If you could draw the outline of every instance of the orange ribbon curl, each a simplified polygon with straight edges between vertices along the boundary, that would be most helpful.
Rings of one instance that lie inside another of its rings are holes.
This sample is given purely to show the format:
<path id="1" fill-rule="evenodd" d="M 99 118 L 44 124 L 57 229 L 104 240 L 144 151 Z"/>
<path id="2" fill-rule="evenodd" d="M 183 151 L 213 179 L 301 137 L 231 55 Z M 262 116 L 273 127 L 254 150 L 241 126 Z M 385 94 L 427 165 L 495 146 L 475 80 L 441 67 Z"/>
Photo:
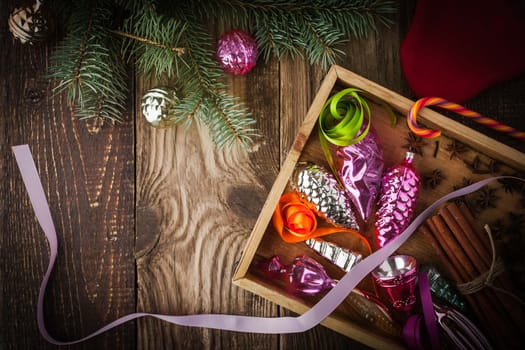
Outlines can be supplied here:
<path id="1" fill-rule="evenodd" d="M 299 193 L 295 191 L 291 191 L 282 195 L 272 216 L 272 221 L 275 228 L 284 241 L 290 243 L 295 243 L 305 241 L 311 238 L 323 236 L 335 233 L 351 233 L 356 240 L 353 245 L 360 247 L 359 252 L 364 256 L 371 254 L 372 250 L 368 240 L 358 232 L 352 229 L 333 226 L 326 226 L 318 227 L 317 216 L 321 217 L 325 216 L 317 212 L 315 205 L 302 199 Z"/>

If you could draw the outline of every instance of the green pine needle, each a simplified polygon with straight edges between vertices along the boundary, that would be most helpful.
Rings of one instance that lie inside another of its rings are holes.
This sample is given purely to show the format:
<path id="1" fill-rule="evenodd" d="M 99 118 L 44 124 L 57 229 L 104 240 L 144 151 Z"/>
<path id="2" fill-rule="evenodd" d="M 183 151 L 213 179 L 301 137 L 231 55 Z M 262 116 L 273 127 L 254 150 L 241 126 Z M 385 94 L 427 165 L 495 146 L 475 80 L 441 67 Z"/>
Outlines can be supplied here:
<path id="1" fill-rule="evenodd" d="M 175 123 L 189 126 L 195 121 L 204 123 L 208 126 L 212 138 L 219 149 L 248 149 L 258 135 L 251 113 L 242 102 L 226 93 L 226 87 L 222 82 L 224 73 L 215 60 L 212 39 L 205 26 L 210 21 L 223 23 L 225 28 L 240 28 L 254 35 L 259 47 L 260 57 L 267 61 L 274 57 L 307 57 L 310 63 L 326 68 L 344 53 L 338 47 L 351 37 L 361 38 L 379 25 L 391 25 L 390 15 L 396 11 L 396 5 L 394 1 L 364 0 L 183 0 L 174 2 L 166 0 L 46 0 L 45 6 L 53 6 L 68 22 L 65 38 L 52 55 L 49 76 L 57 81 L 56 92 L 67 91 L 68 102 L 75 107 L 76 113 L 81 118 L 96 117 L 120 121 L 128 92 L 126 62 L 132 62 L 139 76 L 153 75 L 160 85 L 170 85 L 178 91 L 180 102 L 172 108 Z"/>

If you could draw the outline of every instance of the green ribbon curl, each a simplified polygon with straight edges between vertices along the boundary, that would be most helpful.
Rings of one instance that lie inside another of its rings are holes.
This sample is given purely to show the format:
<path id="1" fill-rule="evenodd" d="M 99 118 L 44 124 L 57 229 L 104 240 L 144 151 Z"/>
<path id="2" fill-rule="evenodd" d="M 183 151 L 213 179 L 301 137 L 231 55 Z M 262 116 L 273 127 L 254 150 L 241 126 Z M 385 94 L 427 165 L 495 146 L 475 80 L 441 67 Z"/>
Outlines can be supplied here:
<path id="1" fill-rule="evenodd" d="M 368 134 L 371 124 L 371 114 L 369 105 L 359 94 L 365 91 L 354 88 L 347 88 L 329 97 L 321 110 L 318 120 L 319 135 L 321 147 L 329 165 L 338 182 L 342 185 L 338 175 L 332 155 L 329 149 L 328 142 L 338 146 L 347 146 L 359 142 Z M 365 129 L 361 131 L 365 118 L 367 122 Z"/>

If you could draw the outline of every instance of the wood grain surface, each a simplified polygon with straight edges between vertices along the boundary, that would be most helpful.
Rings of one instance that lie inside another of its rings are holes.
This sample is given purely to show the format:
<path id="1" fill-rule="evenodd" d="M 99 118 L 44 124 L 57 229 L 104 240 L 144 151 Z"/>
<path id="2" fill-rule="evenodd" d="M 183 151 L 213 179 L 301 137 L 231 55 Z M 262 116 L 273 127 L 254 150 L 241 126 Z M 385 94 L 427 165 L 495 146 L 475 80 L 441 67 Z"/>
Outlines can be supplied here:
<path id="1" fill-rule="evenodd" d="M 285 316 L 291 312 L 231 284 L 234 268 L 266 197 L 292 144 L 298 129 L 325 73 L 301 60 L 261 61 L 251 73 L 242 77 L 226 77 L 230 93 L 239 97 L 252 110 L 262 136 L 247 156 L 233 158 L 215 151 L 205 127 L 194 125 L 189 128 L 154 129 L 147 125 L 138 108 L 142 94 L 153 85 L 140 79 L 129 82 L 132 89 L 123 123 L 101 126 L 76 120 L 62 95 L 52 96 L 52 85 L 41 78 L 57 37 L 42 45 L 28 46 L 14 41 L 7 28 L 7 16 L 19 3 L 9 0 L 0 3 L 0 158 L 0 349 L 52 349 L 38 334 L 35 315 L 38 287 L 47 265 L 49 253 L 46 241 L 35 219 L 10 149 L 12 145 L 29 143 L 49 201 L 59 240 L 59 255 L 46 296 L 46 320 L 51 334 L 63 340 L 76 339 L 127 313 L 138 311 L 175 314 L 206 313 L 227 313 L 258 316 Z M 259 335 L 180 327 L 151 319 L 142 319 L 111 331 L 72 349 L 356 349 L 367 347 L 319 325 L 304 334 L 284 335 Z M 399 46 L 406 33 L 412 16 L 414 1 L 403 2 L 391 28 L 379 28 L 365 39 L 353 39 L 343 48 L 347 55 L 338 61 L 340 65 L 408 97 L 413 97 L 403 78 L 399 60 Z M 468 107 L 525 130 L 525 75 L 508 82 L 492 87 L 467 103 Z M 476 129 L 523 151 L 524 146 L 476 125 Z"/>

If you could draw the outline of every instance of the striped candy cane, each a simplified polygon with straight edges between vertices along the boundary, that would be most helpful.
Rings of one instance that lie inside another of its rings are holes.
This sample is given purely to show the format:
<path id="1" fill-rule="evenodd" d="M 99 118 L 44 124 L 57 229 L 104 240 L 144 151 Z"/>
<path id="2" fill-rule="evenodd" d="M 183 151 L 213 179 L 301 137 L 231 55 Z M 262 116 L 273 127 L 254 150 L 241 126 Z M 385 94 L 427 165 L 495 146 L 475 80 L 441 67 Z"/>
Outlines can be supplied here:
<path id="1" fill-rule="evenodd" d="M 417 113 L 423 108 L 427 106 L 434 106 L 453 111 L 458 114 L 469 118 L 479 123 L 518 139 L 525 142 L 525 133 L 517 130 L 507 125 L 501 123 L 493 119 L 483 116 L 476 112 L 468 109 L 460 105 L 438 97 L 425 97 L 416 101 L 407 113 L 407 122 L 409 127 L 412 132 L 421 137 L 428 138 L 434 138 L 441 135 L 441 131 L 422 128 L 417 125 Z"/>

